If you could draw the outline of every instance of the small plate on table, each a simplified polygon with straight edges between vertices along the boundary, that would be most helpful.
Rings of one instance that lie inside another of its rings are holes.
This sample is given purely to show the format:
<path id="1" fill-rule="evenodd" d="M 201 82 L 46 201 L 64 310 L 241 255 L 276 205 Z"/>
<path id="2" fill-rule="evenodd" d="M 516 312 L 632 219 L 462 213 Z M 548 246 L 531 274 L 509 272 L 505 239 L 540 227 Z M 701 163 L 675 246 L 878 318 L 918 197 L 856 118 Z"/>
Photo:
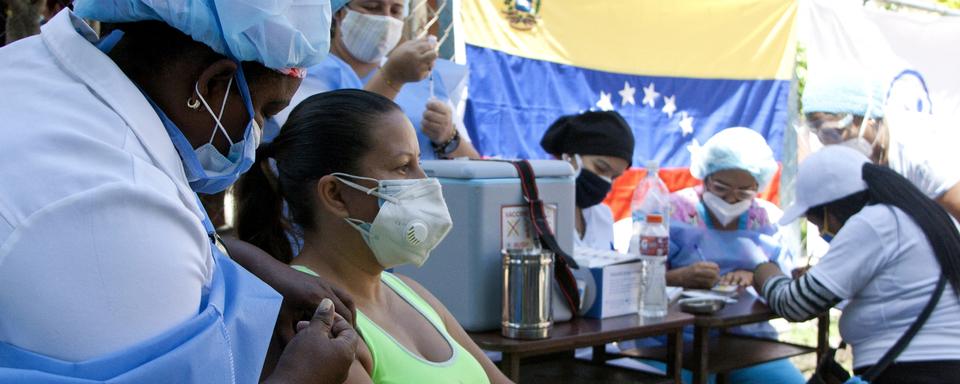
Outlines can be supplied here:
<path id="1" fill-rule="evenodd" d="M 697 298 L 686 298 L 678 301 L 681 311 L 697 315 L 710 315 L 724 308 L 726 301 L 720 298 L 712 298 L 701 297 Z"/>

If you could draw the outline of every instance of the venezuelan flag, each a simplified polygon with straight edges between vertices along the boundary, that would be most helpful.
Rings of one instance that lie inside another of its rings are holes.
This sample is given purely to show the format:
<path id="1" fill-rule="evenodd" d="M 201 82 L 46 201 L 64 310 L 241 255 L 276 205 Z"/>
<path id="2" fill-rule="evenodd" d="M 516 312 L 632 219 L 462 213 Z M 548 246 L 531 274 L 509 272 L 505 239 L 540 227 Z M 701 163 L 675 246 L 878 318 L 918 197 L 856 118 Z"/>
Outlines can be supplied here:
<path id="1" fill-rule="evenodd" d="M 544 131 L 557 117 L 590 109 L 617 110 L 633 127 L 637 143 L 633 164 L 640 167 L 648 158 L 660 161 L 661 175 L 673 191 L 697 183 L 688 173 L 690 157 L 686 148 L 696 140 L 702 143 L 721 129 L 736 126 L 749 127 L 761 133 L 780 159 L 784 132 L 788 119 L 788 100 L 795 53 L 794 25 L 797 11 L 797 0 L 465 0 L 462 13 L 467 57 L 470 73 L 466 123 L 476 146 L 484 155 L 523 158 L 548 158 L 538 144 Z M 636 168 L 617 181 L 606 201 L 618 219 L 629 216 L 629 200 L 643 172 Z M 766 191 L 775 201 L 777 180 Z"/>

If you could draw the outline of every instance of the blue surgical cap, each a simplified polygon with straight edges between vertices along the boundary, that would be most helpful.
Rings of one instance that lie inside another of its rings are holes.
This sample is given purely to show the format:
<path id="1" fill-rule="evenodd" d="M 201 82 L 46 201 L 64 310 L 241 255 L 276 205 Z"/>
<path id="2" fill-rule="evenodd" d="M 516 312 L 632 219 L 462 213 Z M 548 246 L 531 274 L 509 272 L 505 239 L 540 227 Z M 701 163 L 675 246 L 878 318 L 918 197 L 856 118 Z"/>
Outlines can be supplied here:
<path id="1" fill-rule="evenodd" d="M 835 113 L 845 113 L 872 118 L 882 118 L 886 94 L 886 85 L 881 77 L 861 68 L 840 64 L 822 64 L 819 70 L 812 70 L 807 73 L 806 81 L 801 100 L 804 114 L 816 112 Z"/>
<path id="2" fill-rule="evenodd" d="M 751 129 L 742 127 L 735 127 L 720 131 L 708 140 L 702 147 L 695 144 L 690 148 L 691 154 L 691 163 L 690 172 L 696 178 L 702 180 L 716 172 L 726 170 L 743 170 L 752 175 L 761 190 L 768 184 L 778 169 L 778 165 L 770 148 L 763 137 L 757 132 Z"/>
<path id="3" fill-rule="evenodd" d="M 158 20 L 164 22 L 210 47 L 216 52 L 241 61 L 255 61 L 273 69 L 303 68 L 313 66 L 324 59 L 329 50 L 331 13 L 330 0 L 94 0 L 76 0 L 75 11 L 81 17 L 112 23 Z"/>

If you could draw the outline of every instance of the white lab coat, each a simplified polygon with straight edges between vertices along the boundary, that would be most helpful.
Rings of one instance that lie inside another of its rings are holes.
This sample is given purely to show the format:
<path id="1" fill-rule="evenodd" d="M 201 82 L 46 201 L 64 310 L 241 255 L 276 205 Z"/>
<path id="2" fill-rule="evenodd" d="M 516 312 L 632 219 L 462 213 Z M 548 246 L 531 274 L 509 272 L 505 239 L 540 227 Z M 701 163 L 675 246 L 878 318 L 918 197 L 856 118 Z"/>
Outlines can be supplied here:
<path id="1" fill-rule="evenodd" d="M 605 250 L 613 250 L 613 231 L 614 225 L 612 212 L 607 205 L 600 203 L 582 210 L 582 214 L 585 225 L 584 235 L 582 237 L 574 230 L 574 243 L 576 247 L 582 247 Z"/>
<path id="2" fill-rule="evenodd" d="M 214 266 L 208 238 L 201 222 L 202 212 L 187 182 L 179 157 L 158 117 L 141 92 L 108 57 L 91 44 L 97 37 L 79 18 L 62 11 L 42 28 L 42 35 L 26 38 L 0 50 L 0 204 L 0 341 L 62 360 L 79 361 L 117 351 L 162 333 L 198 314 L 203 287 L 210 282 Z"/>
<path id="3" fill-rule="evenodd" d="M 956 166 L 959 158 L 953 148 L 957 142 L 957 127 L 948 120 L 938 116 L 921 113 L 900 111 L 886 115 L 889 136 L 888 153 L 888 167 L 895 171 L 909 180 L 925 194 L 932 199 L 938 199 L 960 181 L 960 169 Z"/>

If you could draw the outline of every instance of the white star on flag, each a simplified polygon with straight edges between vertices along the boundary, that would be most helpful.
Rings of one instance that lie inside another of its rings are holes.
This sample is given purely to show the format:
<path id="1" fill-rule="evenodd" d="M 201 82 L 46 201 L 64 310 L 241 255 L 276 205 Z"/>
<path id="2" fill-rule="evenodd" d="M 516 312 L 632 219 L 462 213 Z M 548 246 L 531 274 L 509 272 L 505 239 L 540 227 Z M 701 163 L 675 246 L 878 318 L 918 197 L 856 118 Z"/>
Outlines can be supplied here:
<path id="1" fill-rule="evenodd" d="M 614 109 L 611 99 L 612 94 L 601 91 L 600 94 L 600 100 L 595 104 L 599 109 L 603 111 L 610 111 Z"/>
<path id="2" fill-rule="evenodd" d="M 668 114 L 669 118 L 673 118 L 672 117 L 677 108 L 675 102 L 676 97 L 674 95 L 669 97 L 665 96 L 664 97 L 665 106 L 662 108 L 662 112 Z"/>
<path id="3" fill-rule="evenodd" d="M 644 96 L 642 103 L 643 105 L 647 105 L 652 108 L 655 107 L 656 100 L 660 95 L 655 89 L 654 83 L 650 83 L 648 86 L 643 88 Z"/>
<path id="4" fill-rule="evenodd" d="M 624 82 L 624 88 L 618 92 L 622 99 L 621 104 L 622 106 L 628 104 L 635 105 L 635 100 L 634 96 L 636 89 L 630 86 L 628 82 Z"/>
<path id="5" fill-rule="evenodd" d="M 681 130 L 682 136 L 685 137 L 693 133 L 694 129 L 693 124 L 694 117 L 688 115 L 687 111 L 683 111 L 681 114 L 681 121 L 679 122 L 679 126 Z"/>

